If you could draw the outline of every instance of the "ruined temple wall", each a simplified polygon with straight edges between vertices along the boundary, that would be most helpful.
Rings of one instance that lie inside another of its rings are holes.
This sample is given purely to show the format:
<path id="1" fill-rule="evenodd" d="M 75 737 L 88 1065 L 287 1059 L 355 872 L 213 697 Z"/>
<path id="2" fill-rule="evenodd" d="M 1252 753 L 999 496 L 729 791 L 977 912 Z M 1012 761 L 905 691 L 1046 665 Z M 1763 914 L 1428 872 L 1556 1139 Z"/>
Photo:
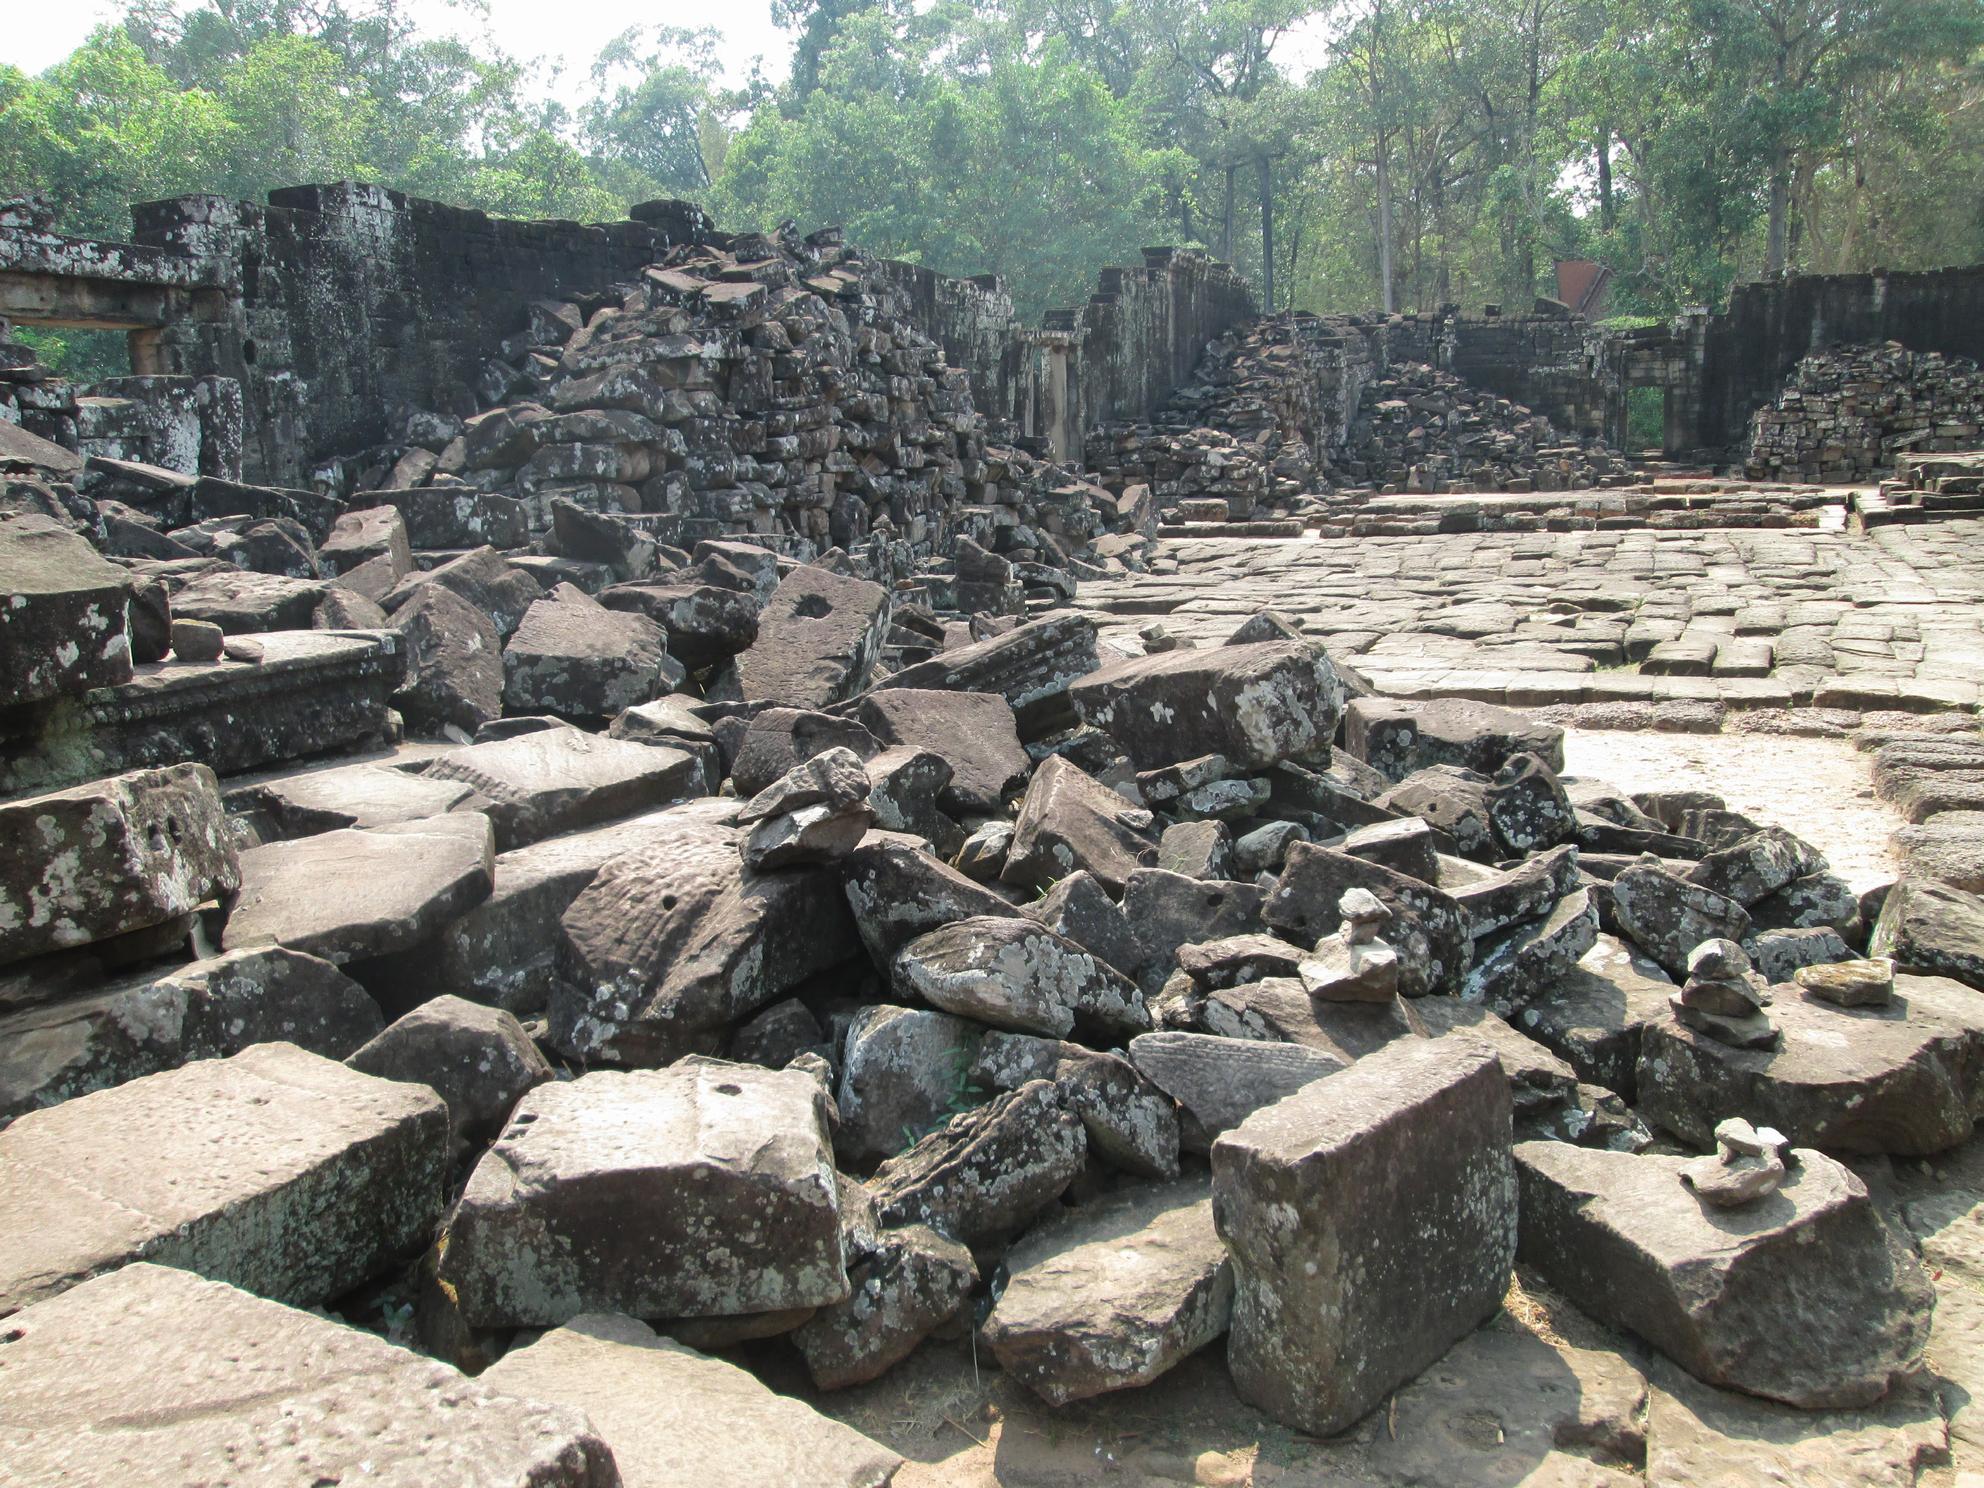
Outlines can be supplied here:
<path id="1" fill-rule="evenodd" d="M 1984 361 L 1984 265 L 1928 271 L 1794 277 L 1735 286 L 1726 313 L 1709 317 L 1702 343 L 1697 444 L 1723 450 L 1743 443 L 1752 414 L 1774 400 L 1803 357 L 1832 345 L 1896 341 L 1916 352 L 1939 352 Z"/>
<path id="2" fill-rule="evenodd" d="M 631 278 L 670 247 L 672 226 L 629 221 L 601 227 L 499 219 L 369 186 L 344 184 L 275 191 L 266 207 L 203 196 L 140 205 L 133 210 L 138 241 L 220 264 L 229 274 L 229 312 L 216 320 L 170 326 L 159 337 L 156 371 L 237 378 L 244 389 L 246 428 L 241 462 L 247 479 L 304 486 L 316 461 L 385 440 L 395 414 L 409 407 L 473 413 L 483 358 L 521 327 L 532 299 L 590 293 Z"/>

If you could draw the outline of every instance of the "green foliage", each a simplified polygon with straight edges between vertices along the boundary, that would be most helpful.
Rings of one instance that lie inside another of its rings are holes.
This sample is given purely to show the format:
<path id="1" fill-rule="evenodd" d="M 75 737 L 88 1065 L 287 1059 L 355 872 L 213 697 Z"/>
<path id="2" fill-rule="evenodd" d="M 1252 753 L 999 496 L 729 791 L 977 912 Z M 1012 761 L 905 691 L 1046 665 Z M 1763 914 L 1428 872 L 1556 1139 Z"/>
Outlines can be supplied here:
<path id="1" fill-rule="evenodd" d="M 39 78 L 0 65 L 0 189 L 46 192 L 69 231 L 123 237 L 131 202 L 198 190 L 255 199 L 275 186 L 355 177 L 504 214 L 607 219 L 654 195 L 696 197 L 729 227 L 842 225 L 864 247 L 954 273 L 1002 273 L 1024 317 L 1086 299 L 1098 270 L 1155 241 L 1205 247 L 1235 263 L 1280 305 L 1324 311 L 1526 300 L 1553 290 L 1552 258 L 1591 255 L 1612 267 L 1615 308 L 1655 318 L 1721 299 L 1735 280 L 1765 272 L 1921 267 L 1984 258 L 1984 197 L 1969 188 L 1984 166 L 1984 0 L 963 0 L 774 0 L 774 16 L 794 39 L 789 80 L 724 86 L 714 31 L 639 26 L 612 41 L 590 71 L 590 97 L 568 115 L 532 68 L 483 44 L 422 36 L 392 0 L 128 0 L 120 17 Z"/>

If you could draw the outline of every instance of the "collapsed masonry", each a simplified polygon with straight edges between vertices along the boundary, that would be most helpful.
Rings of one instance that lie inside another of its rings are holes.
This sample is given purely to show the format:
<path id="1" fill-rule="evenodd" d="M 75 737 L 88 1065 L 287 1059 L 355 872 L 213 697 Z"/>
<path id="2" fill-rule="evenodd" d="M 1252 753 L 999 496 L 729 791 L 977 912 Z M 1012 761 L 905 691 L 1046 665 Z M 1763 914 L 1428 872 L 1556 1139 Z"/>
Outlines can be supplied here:
<path id="1" fill-rule="evenodd" d="M 1146 1387 L 1218 1349 L 1233 1391 L 1265 1418 L 1318 1438 L 1364 1428 L 1356 1474 L 1374 1481 L 1478 1480 L 1437 1392 L 1496 1375 L 1497 1315 L 1517 1262 L 1600 1325 L 1636 1334 L 1694 1380 L 1807 1412 L 1905 1404 L 1925 1358 L 1934 1294 L 1844 1156 L 1933 1157 L 1971 1140 L 1984 1095 L 1984 911 L 1975 733 L 1910 729 L 1877 754 L 1879 788 L 1922 825 L 1897 884 L 1862 897 L 1804 841 L 1696 791 L 1629 795 L 1565 772 L 1563 731 L 1497 707 L 1390 702 L 1273 611 L 1206 648 L 1119 645 L 1059 602 L 1072 578 L 1140 563 L 1155 507 L 997 452 L 942 338 L 893 319 L 887 284 L 841 243 L 698 233 L 657 250 L 610 299 L 541 297 L 472 399 L 423 405 L 340 456 L 337 490 L 254 483 L 72 449 L 0 423 L 0 819 L 0 1429 L 23 1482 L 372 1472 L 431 1481 L 887 1483 L 901 1453 L 830 1419 L 837 1394 L 944 1351 L 976 1351 L 1049 1407 Z M 1621 1462 L 1648 1451 L 1647 1376 L 1612 1347 Z M 1524 1448 L 1592 1469 L 1582 1417 Z"/>
<path id="2" fill-rule="evenodd" d="M 1967 358 L 1912 351 L 1898 343 L 1832 348 L 1803 359 L 1777 398 L 1754 415 L 1746 464 L 1752 478 L 1786 479 L 1838 485 L 1868 483 L 1894 470 L 1900 457 L 1975 450 L 1984 431 L 1984 370 Z"/>

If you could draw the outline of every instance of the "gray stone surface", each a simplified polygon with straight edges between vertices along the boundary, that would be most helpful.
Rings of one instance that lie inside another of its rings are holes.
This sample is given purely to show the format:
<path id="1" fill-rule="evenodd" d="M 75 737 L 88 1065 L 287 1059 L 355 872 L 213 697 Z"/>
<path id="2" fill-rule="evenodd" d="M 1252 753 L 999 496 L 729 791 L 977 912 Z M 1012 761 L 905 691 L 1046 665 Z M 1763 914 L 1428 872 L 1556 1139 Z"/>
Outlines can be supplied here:
<path id="1" fill-rule="evenodd" d="M 237 855 L 226 828 L 217 780 L 205 765 L 184 764 L 133 772 L 88 785 L 0 805 L 0 963 L 88 943 L 169 921 L 240 885 Z"/>
<path id="2" fill-rule="evenodd" d="M 495 1137 L 526 1090 L 555 1077 L 551 1066 L 512 1014 L 444 994 L 405 1014 L 345 1058 L 348 1067 L 386 1079 L 425 1085 L 441 1096 L 448 1106 L 450 1133 L 457 1152 Z"/>
<path id="3" fill-rule="evenodd" d="M 1219 1231 L 1233 1256 L 1236 1285 L 1229 1363 L 1239 1395 L 1285 1424 L 1321 1437 L 1342 1431 L 1433 1362 L 1500 1306 L 1516 1251 L 1516 1199 L 1508 1086 L 1490 1049 L 1470 1040 L 1403 1040 L 1251 1116 L 1213 1144 L 1214 1211 Z"/>
<path id="4" fill-rule="evenodd" d="M 0 1134 L 0 1316 L 137 1259 L 178 1266 L 306 1307 L 344 1292 L 423 1247 L 441 1204 L 447 1141 L 446 1106 L 428 1089 L 371 1078 L 288 1044 L 261 1044 L 229 1059 L 205 1060 L 24 1115 Z"/>
<path id="5" fill-rule="evenodd" d="M 487 897 L 493 881 L 494 841 L 488 817 L 474 811 L 366 830 L 344 830 L 253 848 L 241 854 L 241 890 L 229 912 L 222 946 L 230 951 L 273 942 L 339 963 L 409 950 Z"/>
<path id="6" fill-rule="evenodd" d="M 1888 1232 L 1859 1178 L 1835 1161 L 1809 1149 L 1800 1150 L 1782 1188 L 1754 1204 L 1733 1209 L 1708 1209 L 1678 1181 L 1683 1159 L 1592 1150 L 1538 1141 L 1516 1148 L 1521 1185 L 1521 1258 L 1593 1316 L 1641 1335 L 1701 1380 L 1807 1408 L 1865 1406 L 1885 1395 L 1894 1379 L 1914 1368 L 1928 1339 L 1932 1292 L 1914 1256 Z"/>
<path id="7" fill-rule="evenodd" d="M 555 1325 L 586 1309 L 614 1308 L 649 1317 L 730 1315 L 816 1306 L 844 1298 L 848 1289 L 824 1090 L 805 1074 L 702 1060 L 663 1070 L 589 1073 L 574 1081 L 540 1085 L 525 1096 L 447 1219 L 438 1275 L 453 1290 L 462 1316 L 471 1326 Z"/>
<path id="8" fill-rule="evenodd" d="M 1078 1020 L 1126 1035 L 1148 1030 L 1151 1019 L 1139 987 L 1082 948 L 1025 917 L 984 917 L 955 921 L 903 945 L 892 962 L 892 979 L 898 993 L 993 1027 L 1063 1037 L 1073 1030 Z"/>
<path id="9" fill-rule="evenodd" d="M 9 1318 L 5 1391 L 0 1393 L 0 1438 L 7 1442 L 6 1475 L 16 1483 L 83 1485 L 378 1482 L 451 1484 L 466 1488 L 614 1488 L 634 1482 L 578 1407 L 519 1398 L 500 1382 L 481 1382 L 357 1329 L 167 1266 L 140 1263 L 84 1284 Z"/>
<path id="10" fill-rule="evenodd" d="M 101 557 L 86 539 L 46 516 L 10 514 L 0 521 L 0 612 L 0 706 L 33 703 L 127 681 L 133 674 L 124 570 Z"/>
<path id="11" fill-rule="evenodd" d="M 626 1488 L 700 1488 L 722 1481 L 776 1488 L 880 1488 L 889 1482 L 902 1458 L 869 1438 L 818 1414 L 801 1401 L 776 1394 L 743 1369 L 659 1336 L 643 1322 L 628 1316 L 587 1311 L 498 1361 L 480 1377 L 484 1387 L 583 1414 L 609 1448 Z"/>
<path id="12" fill-rule="evenodd" d="M 1009 1282 L 984 1323 L 984 1335 L 1003 1368 L 1055 1406 L 1148 1383 L 1225 1331 L 1231 1313 L 1233 1282 L 1225 1248 L 1214 1228 L 1212 1201 L 1207 1181 L 1202 1176 L 1169 1184 L 1128 1189 L 1082 1205 L 1029 1233 L 1006 1256 Z"/>

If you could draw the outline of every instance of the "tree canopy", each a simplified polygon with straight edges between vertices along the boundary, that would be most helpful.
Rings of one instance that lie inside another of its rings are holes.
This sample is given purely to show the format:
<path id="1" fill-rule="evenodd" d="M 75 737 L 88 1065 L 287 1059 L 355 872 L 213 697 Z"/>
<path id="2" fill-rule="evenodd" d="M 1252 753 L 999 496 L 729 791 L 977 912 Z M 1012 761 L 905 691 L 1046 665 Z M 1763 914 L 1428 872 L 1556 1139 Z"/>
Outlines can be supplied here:
<path id="1" fill-rule="evenodd" d="M 1160 242 L 1203 247 L 1236 263 L 1275 307 L 1416 309 L 1550 293 L 1552 258 L 1590 256 L 1612 267 L 1617 310 L 1655 315 L 1719 299 L 1736 279 L 1768 273 L 1918 267 L 1984 259 L 1984 0 L 936 0 L 769 0 L 793 47 L 786 81 L 724 82 L 715 32 L 639 26 L 614 39 L 589 71 L 586 101 L 568 111 L 539 72 L 485 43 L 422 35 L 389 0 L 128 0 L 121 16 L 39 77 L 0 64 L 0 193 L 43 192 L 69 231 L 114 238 L 128 232 L 128 203 L 199 190 L 255 198 L 280 185 L 354 177 L 507 215 L 610 219 L 641 199 L 686 195 L 733 228 L 841 224 L 863 247 L 953 273 L 1001 273 L 1026 316 L 1085 298 L 1098 269 Z"/>

